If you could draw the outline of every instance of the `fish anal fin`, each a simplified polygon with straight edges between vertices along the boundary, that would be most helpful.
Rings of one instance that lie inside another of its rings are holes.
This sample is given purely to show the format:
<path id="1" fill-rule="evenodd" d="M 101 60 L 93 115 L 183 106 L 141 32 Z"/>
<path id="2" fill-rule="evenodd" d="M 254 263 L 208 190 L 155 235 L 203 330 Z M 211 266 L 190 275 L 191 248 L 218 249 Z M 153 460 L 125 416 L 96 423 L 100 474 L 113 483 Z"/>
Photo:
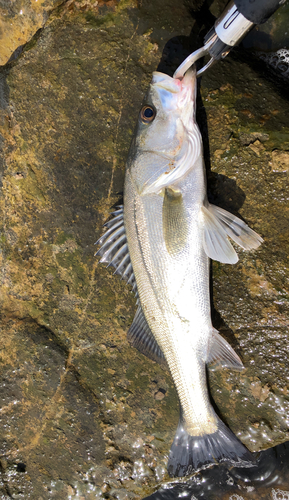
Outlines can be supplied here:
<path id="1" fill-rule="evenodd" d="M 163 235 L 168 253 L 173 256 L 183 249 L 186 243 L 188 231 L 187 222 L 185 215 L 185 208 L 181 191 L 172 187 L 166 187 L 164 191 L 164 197 L 162 213 L 163 229 Z"/>
<path id="2" fill-rule="evenodd" d="M 142 310 L 141 306 L 139 305 L 137 310 L 132 324 L 129 330 L 127 335 L 128 339 L 132 346 L 136 348 L 143 354 L 149 358 L 161 364 L 166 364 L 164 356 L 153 335 Z"/>
<path id="3" fill-rule="evenodd" d="M 242 362 L 239 357 L 234 350 L 226 340 L 221 336 L 217 330 L 213 329 L 211 339 L 209 345 L 208 351 L 207 358 L 206 362 L 214 365 L 213 369 L 222 368 L 228 368 L 236 370 L 243 370 L 244 366 Z"/>

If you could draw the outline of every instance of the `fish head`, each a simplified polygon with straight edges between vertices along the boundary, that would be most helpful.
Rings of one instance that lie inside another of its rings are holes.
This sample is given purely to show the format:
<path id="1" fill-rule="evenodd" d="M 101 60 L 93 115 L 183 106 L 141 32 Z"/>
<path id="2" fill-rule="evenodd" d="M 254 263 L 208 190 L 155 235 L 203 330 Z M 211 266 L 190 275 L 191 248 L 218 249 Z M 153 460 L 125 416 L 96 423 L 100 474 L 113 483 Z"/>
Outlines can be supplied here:
<path id="1" fill-rule="evenodd" d="M 180 80 L 159 72 L 154 72 L 150 86 L 139 114 L 137 126 L 129 154 L 128 167 L 139 194 L 153 194 L 162 192 L 166 186 L 174 184 L 184 176 L 192 165 L 195 157 L 201 151 L 201 140 L 199 130 L 195 120 L 196 98 L 196 71 L 194 67 Z"/>

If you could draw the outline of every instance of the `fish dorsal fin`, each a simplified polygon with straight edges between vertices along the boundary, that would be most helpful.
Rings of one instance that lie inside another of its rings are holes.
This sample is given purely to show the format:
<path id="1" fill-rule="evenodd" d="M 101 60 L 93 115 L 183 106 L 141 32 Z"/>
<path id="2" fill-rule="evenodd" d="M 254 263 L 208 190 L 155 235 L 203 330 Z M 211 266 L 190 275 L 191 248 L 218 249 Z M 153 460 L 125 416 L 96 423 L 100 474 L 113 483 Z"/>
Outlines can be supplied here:
<path id="1" fill-rule="evenodd" d="M 115 273 L 120 275 L 132 286 L 136 296 L 138 295 L 136 283 L 129 254 L 123 219 L 123 207 L 122 205 L 117 208 L 119 209 L 111 213 L 115 216 L 105 224 L 106 231 L 96 243 L 101 246 L 95 255 L 101 256 L 100 262 L 105 263 L 115 268 Z M 146 320 L 140 305 L 138 305 L 138 308 L 131 326 L 127 334 L 129 342 L 143 354 L 153 360 L 166 365 L 164 356 L 153 335 Z M 139 298 L 136 302 L 139 304 Z"/>
<path id="2" fill-rule="evenodd" d="M 246 250 L 256 249 L 262 242 L 264 240 L 245 223 L 237 217 L 222 209 L 211 204 L 201 207 L 204 225 L 204 229 L 203 242 L 205 251 L 210 258 L 224 263 L 234 264 L 238 261 L 238 257 L 234 249 L 228 239 L 228 235 L 240 246 Z"/>
<path id="3" fill-rule="evenodd" d="M 143 312 L 141 306 L 139 305 L 137 310 L 132 324 L 130 328 L 127 335 L 129 342 L 143 354 L 149 358 L 162 364 L 165 364 L 165 360 L 164 356 L 153 335 L 147 322 Z"/>
<path id="4" fill-rule="evenodd" d="M 185 215 L 185 209 L 182 194 L 179 190 L 170 187 L 165 188 L 165 189 L 162 213 L 163 235 L 168 253 L 173 256 L 183 249 L 186 243 L 188 230 L 187 225 L 187 221 Z"/>
<path id="5" fill-rule="evenodd" d="M 216 366 L 213 368 L 230 368 L 236 370 L 240 370 L 244 369 L 242 362 L 239 357 L 234 350 L 230 345 L 219 333 L 216 329 L 213 329 L 211 339 L 209 344 L 207 358 L 206 362 L 214 364 Z"/>
<path id="6" fill-rule="evenodd" d="M 133 291 L 137 297 L 137 288 L 135 279 L 129 254 L 123 216 L 123 205 L 120 205 L 117 210 L 112 213 L 114 217 L 105 224 L 106 231 L 96 243 L 97 245 L 101 245 L 99 249 L 95 254 L 96 255 L 101 256 L 100 263 L 106 263 L 115 268 L 115 273 L 121 276 L 127 283 L 132 285 Z"/>

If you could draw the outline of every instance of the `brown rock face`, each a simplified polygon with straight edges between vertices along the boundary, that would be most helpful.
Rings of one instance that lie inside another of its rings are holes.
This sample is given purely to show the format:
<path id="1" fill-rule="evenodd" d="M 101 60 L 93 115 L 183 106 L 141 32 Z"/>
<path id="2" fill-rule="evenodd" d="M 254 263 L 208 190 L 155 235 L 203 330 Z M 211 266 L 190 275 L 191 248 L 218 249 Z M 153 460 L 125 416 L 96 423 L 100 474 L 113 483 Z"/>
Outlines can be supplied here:
<path id="1" fill-rule="evenodd" d="M 62 3 L 62 0 L 8 0 L 0 3 L 0 66 L 5 65 L 10 58 L 17 55 L 17 49 L 28 42 L 36 32 L 39 29 L 43 27 L 48 18 L 50 11 Z"/>
<path id="2" fill-rule="evenodd" d="M 198 41 L 195 34 L 199 28 L 181 2 L 161 1 L 136 3 L 122 0 L 118 2 L 69 2 L 59 9 L 18 59 L 3 68 L 1 74 L 1 126 L 0 203 L 1 405 L 0 435 L 1 493 L 4 498 L 46 499 L 51 498 L 142 498 L 167 479 L 165 467 L 169 450 L 178 421 L 178 401 L 169 373 L 131 348 L 125 339 L 135 311 L 135 299 L 126 285 L 96 262 L 94 245 L 113 204 L 119 202 L 123 185 L 125 161 L 139 108 L 153 71 L 159 66 L 162 71 L 175 66 Z M 288 241 L 288 191 L 289 103 L 276 88 L 247 64 L 230 57 L 203 76 L 198 106 L 198 118 L 204 135 L 210 200 L 242 216 L 266 241 L 259 250 L 250 254 L 239 252 L 240 259 L 236 267 L 213 263 L 214 324 L 243 358 L 246 370 L 237 374 L 215 371 L 210 374 L 211 392 L 223 419 L 251 450 L 263 449 L 288 440 Z"/>

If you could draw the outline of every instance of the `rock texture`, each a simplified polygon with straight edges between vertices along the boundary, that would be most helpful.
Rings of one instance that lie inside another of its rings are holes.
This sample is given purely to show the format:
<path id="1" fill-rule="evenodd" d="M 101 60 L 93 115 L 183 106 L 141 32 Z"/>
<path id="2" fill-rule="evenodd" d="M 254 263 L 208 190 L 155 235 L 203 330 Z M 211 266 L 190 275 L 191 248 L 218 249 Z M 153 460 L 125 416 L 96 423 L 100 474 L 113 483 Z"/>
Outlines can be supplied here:
<path id="1" fill-rule="evenodd" d="M 10 58 L 16 58 L 19 54 L 23 45 L 27 43 L 36 32 L 43 27 L 49 16 L 50 11 L 61 4 L 62 0 L 5 0 L 0 3 L 0 66 L 5 65 Z"/>
<path id="2" fill-rule="evenodd" d="M 136 3 L 128 0 L 97 3 L 81 2 L 67 3 L 58 9 L 17 60 L 4 67 L 1 73 L 1 147 L 0 182 L 1 244 L 0 248 L 1 360 L 1 387 L 2 399 L 0 425 L 1 487 L 2 498 L 44 499 L 49 498 L 142 498 L 167 479 L 165 465 L 178 419 L 178 402 L 169 373 L 131 348 L 126 341 L 126 333 L 135 312 L 135 299 L 126 285 L 97 262 L 94 245 L 113 205 L 121 199 L 125 161 L 140 104 L 154 69 L 171 70 L 197 42 L 196 33 L 199 27 L 181 2 L 161 1 Z M 198 116 L 204 139 L 211 201 L 239 214 L 266 240 L 261 249 L 251 254 L 240 253 L 240 263 L 232 267 L 214 263 L 212 270 L 215 325 L 239 352 L 247 369 L 241 374 L 213 371 L 210 375 L 211 392 L 223 418 L 251 450 L 262 449 L 288 440 L 289 373 L 287 360 L 288 344 L 288 194 L 289 108 L 287 100 L 265 74 L 243 62 L 231 57 L 211 70 L 202 80 Z"/>

